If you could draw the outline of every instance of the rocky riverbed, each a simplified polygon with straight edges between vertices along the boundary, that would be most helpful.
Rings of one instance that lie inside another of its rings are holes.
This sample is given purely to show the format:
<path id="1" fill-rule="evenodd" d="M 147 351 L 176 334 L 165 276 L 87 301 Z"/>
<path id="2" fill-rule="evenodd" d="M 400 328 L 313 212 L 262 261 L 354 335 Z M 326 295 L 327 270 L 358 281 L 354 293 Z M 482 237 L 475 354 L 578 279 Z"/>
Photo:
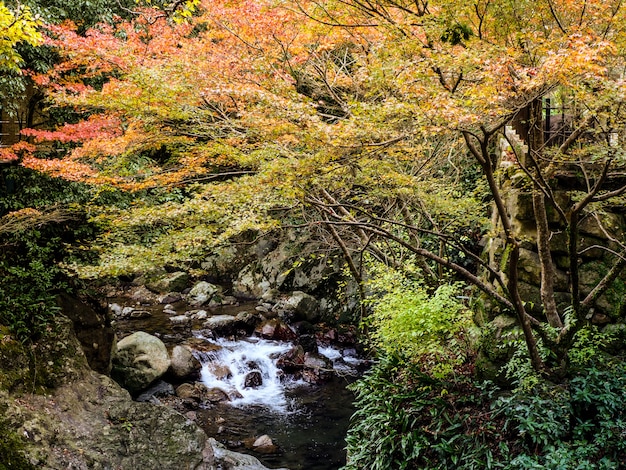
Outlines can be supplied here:
<path id="1" fill-rule="evenodd" d="M 344 387 L 366 366 L 356 353 L 353 333 L 348 329 L 341 331 L 316 323 L 316 299 L 301 292 L 241 303 L 232 297 L 221 295 L 220 288 L 201 281 L 185 293 L 171 292 L 157 296 L 141 287 L 114 293 L 109 306 L 115 319 L 115 327 L 123 338 L 118 344 L 118 353 L 113 362 L 113 376 L 133 393 L 136 399 L 167 405 L 196 423 L 230 449 L 252 453 L 268 465 L 288 465 L 294 469 L 337 469 L 344 462 L 343 441 L 351 412 L 351 395 Z M 154 341 L 163 343 L 158 353 L 152 345 Z M 137 375 L 146 374 L 142 385 L 138 385 Z"/>

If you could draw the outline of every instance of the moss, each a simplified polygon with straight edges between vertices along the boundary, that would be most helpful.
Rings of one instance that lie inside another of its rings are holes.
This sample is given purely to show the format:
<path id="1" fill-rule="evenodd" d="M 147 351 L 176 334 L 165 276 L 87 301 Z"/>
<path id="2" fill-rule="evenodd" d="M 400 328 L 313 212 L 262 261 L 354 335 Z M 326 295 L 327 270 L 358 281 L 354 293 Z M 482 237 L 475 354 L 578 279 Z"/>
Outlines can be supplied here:
<path id="1" fill-rule="evenodd" d="M 25 456 L 24 449 L 24 442 L 16 432 L 12 429 L 8 423 L 0 418 L 0 470 L 30 470 L 36 468 L 28 460 Z"/>
<path id="2" fill-rule="evenodd" d="M 72 326 L 71 321 L 64 317 L 56 316 L 54 326 L 50 328 L 45 337 L 34 343 L 21 343 L 8 333 L 6 328 L 0 327 L 0 389 L 15 393 L 43 393 L 68 381 L 79 376 L 87 366 L 86 360 L 78 342 L 71 330 Z"/>

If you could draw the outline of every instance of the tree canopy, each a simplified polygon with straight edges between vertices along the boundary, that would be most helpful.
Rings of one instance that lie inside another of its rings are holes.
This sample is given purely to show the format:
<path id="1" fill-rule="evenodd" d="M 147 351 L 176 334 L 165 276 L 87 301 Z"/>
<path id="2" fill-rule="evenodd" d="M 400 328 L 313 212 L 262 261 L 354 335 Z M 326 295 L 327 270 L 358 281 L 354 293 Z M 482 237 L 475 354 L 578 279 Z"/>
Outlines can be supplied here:
<path id="1" fill-rule="evenodd" d="M 119 247 L 107 251 L 99 268 L 82 269 L 85 274 L 119 273 L 145 264 L 150 252 L 156 263 L 185 259 L 247 229 L 277 227 L 287 211 L 318 228 L 343 251 L 354 276 L 362 281 L 362 253 L 399 268 L 408 257 L 418 256 L 425 276 L 435 281 L 450 273 L 479 288 L 505 310 L 517 313 L 536 370 L 546 369 L 537 340 L 548 346 L 565 368 L 568 348 L 600 296 L 614 283 L 623 266 L 621 240 L 605 276 L 590 293 L 579 287 L 580 225 L 582 218 L 597 217 L 625 188 L 609 176 L 622 168 L 624 12 L 620 2 L 547 0 L 537 2 L 479 1 L 464 5 L 444 0 L 431 2 L 269 1 L 217 1 L 193 3 L 176 20 L 148 4 L 133 9 L 128 17 L 84 31 L 71 22 L 48 26 L 46 43 L 57 50 L 61 58 L 50 71 L 32 76 L 55 106 L 73 110 L 74 118 L 54 128 L 23 131 L 37 146 L 20 146 L 15 155 L 25 167 L 99 187 L 98 191 L 131 191 L 137 196 L 131 211 L 103 211 L 103 245 Z M 541 312 L 534 314 L 520 289 L 518 268 L 524 239 L 519 233 L 500 182 L 510 164 L 532 194 L 537 229 L 534 244 L 541 267 Z M 567 234 L 569 287 L 567 308 L 557 307 L 553 278 L 557 275 L 548 242 L 557 230 Z M 549 119 L 542 102 L 548 97 L 568 112 L 570 131 L 558 145 L 549 144 L 544 121 Z M 480 257 L 478 242 L 487 233 L 502 235 L 501 261 L 495 265 Z M 575 196 L 564 202 L 558 199 L 558 181 L 582 173 Z M 547 220 L 549 211 L 556 211 L 559 226 Z M 509 140 L 509 150 L 502 150 L 502 139 Z M 518 137 L 505 130 L 513 125 Z M 490 206 L 495 218 L 489 223 Z"/>

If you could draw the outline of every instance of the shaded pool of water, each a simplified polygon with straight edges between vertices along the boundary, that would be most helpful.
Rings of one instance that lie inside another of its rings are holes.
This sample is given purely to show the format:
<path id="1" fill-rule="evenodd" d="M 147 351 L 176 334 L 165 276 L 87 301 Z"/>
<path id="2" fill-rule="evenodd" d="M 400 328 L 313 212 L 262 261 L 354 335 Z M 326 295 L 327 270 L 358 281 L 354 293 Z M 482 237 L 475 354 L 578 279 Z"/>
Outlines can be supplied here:
<path id="1" fill-rule="evenodd" d="M 208 433 L 233 450 L 253 454 L 269 468 L 286 467 L 292 470 L 337 470 L 345 464 L 345 439 L 350 417 L 354 410 L 352 403 L 355 396 L 346 388 L 348 383 L 346 378 L 336 377 L 329 382 L 320 386 L 305 385 L 290 390 L 287 394 L 291 401 L 291 409 L 283 414 L 260 406 L 236 407 L 225 404 L 221 404 L 212 409 L 201 411 L 199 416 L 201 425 Z M 280 450 L 277 455 L 263 455 L 246 450 L 244 440 L 264 434 L 269 435 Z"/>

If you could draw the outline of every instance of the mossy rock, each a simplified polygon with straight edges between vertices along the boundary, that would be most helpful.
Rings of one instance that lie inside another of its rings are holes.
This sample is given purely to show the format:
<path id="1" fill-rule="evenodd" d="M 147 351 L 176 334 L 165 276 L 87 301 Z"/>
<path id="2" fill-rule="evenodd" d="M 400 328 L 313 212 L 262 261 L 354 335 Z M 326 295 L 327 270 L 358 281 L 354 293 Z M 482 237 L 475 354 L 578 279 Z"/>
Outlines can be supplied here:
<path id="1" fill-rule="evenodd" d="M 25 441 L 5 419 L 0 418 L 0 470 L 33 470 L 36 468 L 27 458 L 25 452 Z M 0 415 L 4 415 L 6 407 L 0 407 Z"/>
<path id="2" fill-rule="evenodd" d="M 5 390 L 17 393 L 41 393 L 79 377 L 88 367 L 87 362 L 80 345 L 73 332 L 71 320 L 59 315 L 55 319 L 44 338 L 33 344 L 24 344 L 18 341 L 4 329 L 0 339 L 0 390 Z"/>

